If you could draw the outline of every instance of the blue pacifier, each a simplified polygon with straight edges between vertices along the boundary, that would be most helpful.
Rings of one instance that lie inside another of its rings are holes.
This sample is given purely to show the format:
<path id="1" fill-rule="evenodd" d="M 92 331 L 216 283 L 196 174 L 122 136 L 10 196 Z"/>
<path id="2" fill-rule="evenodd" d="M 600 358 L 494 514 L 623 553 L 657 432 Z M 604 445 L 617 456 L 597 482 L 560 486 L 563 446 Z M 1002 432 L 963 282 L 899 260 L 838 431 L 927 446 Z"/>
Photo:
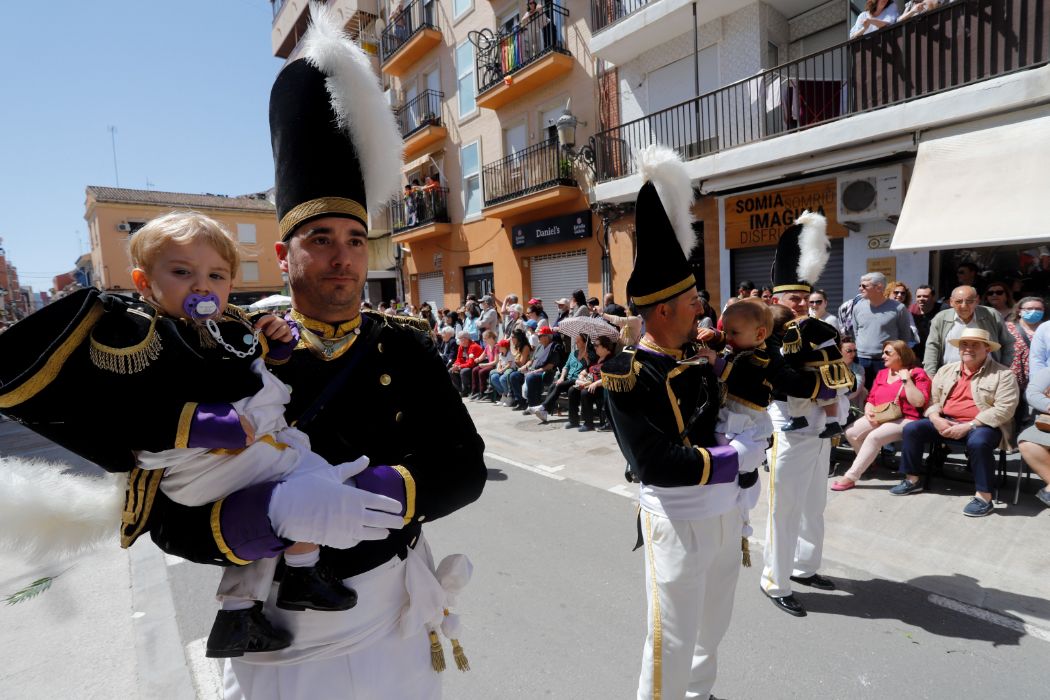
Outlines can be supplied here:
<path id="1" fill-rule="evenodd" d="M 186 297 L 183 304 L 183 310 L 189 318 L 195 321 L 203 321 L 217 316 L 219 309 L 219 298 L 215 295 L 211 293 L 205 295 L 191 294 Z"/>

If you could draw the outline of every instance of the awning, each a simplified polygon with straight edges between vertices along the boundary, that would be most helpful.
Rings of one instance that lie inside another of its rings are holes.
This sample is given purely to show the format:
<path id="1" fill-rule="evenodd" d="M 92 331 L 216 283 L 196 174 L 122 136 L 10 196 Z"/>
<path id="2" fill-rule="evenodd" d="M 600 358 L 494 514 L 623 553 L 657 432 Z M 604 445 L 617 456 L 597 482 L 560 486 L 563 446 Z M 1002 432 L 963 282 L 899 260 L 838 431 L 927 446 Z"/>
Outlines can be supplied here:
<path id="1" fill-rule="evenodd" d="M 1050 117 L 1040 117 L 1015 123 L 932 140 L 920 143 L 911 180 L 891 245 L 892 250 L 964 248 L 1039 242 L 1046 243 L 1050 238 L 1050 218 L 1047 214 L 1047 199 L 1050 192 Z"/>

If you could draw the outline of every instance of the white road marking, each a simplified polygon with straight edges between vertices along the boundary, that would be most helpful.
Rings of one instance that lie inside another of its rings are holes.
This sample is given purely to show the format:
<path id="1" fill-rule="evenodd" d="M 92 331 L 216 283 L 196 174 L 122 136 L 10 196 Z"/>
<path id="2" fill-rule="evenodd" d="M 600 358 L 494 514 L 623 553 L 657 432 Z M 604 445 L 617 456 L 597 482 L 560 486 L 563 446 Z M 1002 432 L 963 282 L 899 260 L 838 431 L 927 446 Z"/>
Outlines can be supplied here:
<path id="1" fill-rule="evenodd" d="M 205 654 L 206 646 L 206 638 L 199 638 L 186 645 L 185 652 L 197 698 L 208 699 L 222 699 L 223 693 L 222 672 L 220 662 L 214 659 L 207 658 Z"/>
<path id="2" fill-rule="evenodd" d="M 552 472 L 563 469 L 563 466 L 556 467 L 536 466 L 525 464 L 499 455 L 491 452 L 486 452 L 484 457 L 494 459 L 519 468 L 550 478 L 559 481 L 563 480 L 566 478 L 553 473 Z"/>
<path id="3" fill-rule="evenodd" d="M 185 563 L 187 560 L 181 558 L 177 556 L 164 553 L 164 559 L 166 566 L 170 567 Z"/>
<path id="4" fill-rule="evenodd" d="M 631 499 L 637 498 L 637 490 L 632 488 L 626 484 L 618 484 L 607 489 L 608 492 Z"/>
<path id="5" fill-rule="evenodd" d="M 1003 627 L 1022 634 L 1026 634 L 1041 640 L 1050 642 L 1050 631 L 1031 625 L 1020 620 L 1015 619 L 935 594 L 928 595 L 928 601 L 938 606 L 962 613 L 980 620 Z"/>

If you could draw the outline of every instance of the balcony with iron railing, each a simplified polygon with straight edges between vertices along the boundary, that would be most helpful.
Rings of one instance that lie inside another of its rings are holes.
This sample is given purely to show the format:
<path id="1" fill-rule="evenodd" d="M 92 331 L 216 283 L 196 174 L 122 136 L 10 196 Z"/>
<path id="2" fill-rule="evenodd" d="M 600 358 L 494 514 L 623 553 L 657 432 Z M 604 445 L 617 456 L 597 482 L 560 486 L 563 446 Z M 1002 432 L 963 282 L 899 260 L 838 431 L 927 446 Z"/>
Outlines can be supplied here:
<path id="1" fill-rule="evenodd" d="M 434 0 L 412 0 L 401 10 L 392 16 L 380 39 L 382 70 L 386 74 L 399 77 L 404 75 L 411 67 L 432 49 L 442 43 L 442 35 L 437 26 L 438 3 Z"/>
<path id="2" fill-rule="evenodd" d="M 956 2 L 839 45 L 790 62 L 646 116 L 595 134 L 596 177 L 600 183 L 636 173 L 634 154 L 651 143 L 674 147 L 686 161 L 927 97 L 1050 62 L 1050 0 L 967 0 Z"/>
<path id="3" fill-rule="evenodd" d="M 470 39 L 476 48 L 477 106 L 485 108 L 496 109 L 570 72 L 574 62 L 566 42 L 568 10 L 556 3 L 548 2 L 535 14 L 525 16 L 513 31 L 494 33 L 489 29 L 470 33 Z"/>
<path id="4" fill-rule="evenodd" d="M 486 165 L 482 169 L 484 200 L 483 212 L 489 218 L 504 218 L 535 209 L 543 208 L 578 197 L 580 193 L 577 182 L 574 178 L 572 162 L 562 153 L 556 138 L 534 145 Z"/>
<path id="5" fill-rule="evenodd" d="M 403 105 L 395 111 L 395 117 L 401 134 L 404 139 L 404 160 L 409 161 L 434 144 L 443 141 L 449 134 L 441 118 L 443 93 L 435 90 L 426 90 Z"/>
<path id="6" fill-rule="evenodd" d="M 753 4 L 753 0 L 719 0 L 715 2 L 694 2 L 690 0 L 590 0 L 592 34 L 589 43 L 589 49 L 594 56 L 617 65 L 622 65 L 648 51 L 657 49 L 694 26 L 698 27 Z M 801 11 L 809 4 L 816 7 L 826 0 L 792 0 L 794 10 Z"/>
<path id="7" fill-rule="evenodd" d="M 410 242 L 445 234 L 452 231 L 448 211 L 448 188 L 440 187 L 414 189 L 411 193 L 400 196 L 389 207 L 392 234 L 397 242 Z"/>

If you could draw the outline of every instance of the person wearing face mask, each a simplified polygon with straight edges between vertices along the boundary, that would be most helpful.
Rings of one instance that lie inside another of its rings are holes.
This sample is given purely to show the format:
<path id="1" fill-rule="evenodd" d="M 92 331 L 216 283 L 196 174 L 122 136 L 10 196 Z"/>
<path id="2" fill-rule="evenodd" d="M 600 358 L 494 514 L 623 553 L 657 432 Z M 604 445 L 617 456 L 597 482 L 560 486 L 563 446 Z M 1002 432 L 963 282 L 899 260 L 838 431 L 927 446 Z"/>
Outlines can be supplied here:
<path id="1" fill-rule="evenodd" d="M 1023 397 L 1027 387 L 1031 373 L 1029 359 L 1032 340 L 1045 317 L 1045 302 L 1041 297 L 1029 296 L 1021 299 L 1015 307 L 1014 313 L 1017 317 L 1017 322 L 1006 322 L 1007 331 L 1014 337 L 1014 355 L 1011 368 L 1018 383 L 1020 393 Z M 1019 417 L 1025 416 L 1027 412 L 1023 406 L 1018 412 Z"/>

